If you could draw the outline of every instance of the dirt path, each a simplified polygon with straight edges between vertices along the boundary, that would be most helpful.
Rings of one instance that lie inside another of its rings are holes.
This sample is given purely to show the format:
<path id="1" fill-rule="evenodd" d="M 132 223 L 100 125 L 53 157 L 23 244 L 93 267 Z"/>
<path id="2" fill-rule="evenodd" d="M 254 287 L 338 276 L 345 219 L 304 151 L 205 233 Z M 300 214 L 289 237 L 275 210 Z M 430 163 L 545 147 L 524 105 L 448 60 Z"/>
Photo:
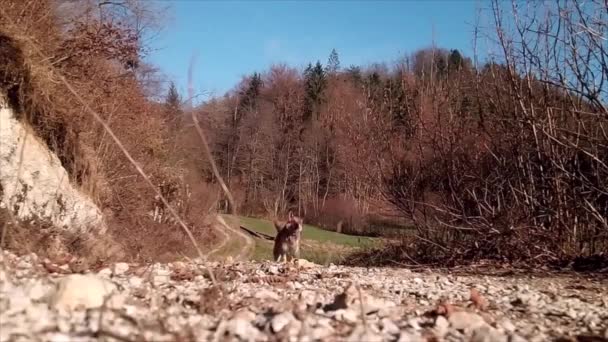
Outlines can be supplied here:
<path id="1" fill-rule="evenodd" d="M 238 229 L 236 229 L 226 222 L 222 215 L 216 215 L 216 222 L 218 223 L 213 226 L 223 237 L 221 242 L 206 255 L 209 256 L 219 256 L 226 257 L 230 256 L 235 260 L 247 260 L 250 256 L 253 250 L 255 243 L 253 239 L 242 232 Z M 236 219 L 237 218 L 230 218 L 236 220 Z"/>
<path id="2" fill-rule="evenodd" d="M 224 249 L 230 239 L 229 235 L 221 224 L 217 223 L 213 223 L 215 224 L 212 224 L 212 229 L 213 229 L 219 233 L 220 237 L 220 241 L 215 247 L 205 254 L 205 257 L 209 257 L 211 255 L 215 254 L 221 250 Z"/>

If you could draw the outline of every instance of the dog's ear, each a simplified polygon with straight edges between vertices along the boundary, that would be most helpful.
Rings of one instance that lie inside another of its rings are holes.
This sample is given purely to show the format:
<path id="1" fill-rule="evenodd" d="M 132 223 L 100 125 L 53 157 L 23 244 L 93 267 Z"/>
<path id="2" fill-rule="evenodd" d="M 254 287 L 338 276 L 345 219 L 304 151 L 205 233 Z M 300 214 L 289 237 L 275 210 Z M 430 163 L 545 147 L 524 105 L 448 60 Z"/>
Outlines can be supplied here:
<path id="1" fill-rule="evenodd" d="M 299 217 L 295 219 L 297 220 L 296 221 L 301 225 L 303 225 L 303 218 Z"/>
<path id="2" fill-rule="evenodd" d="M 283 227 L 283 225 L 279 222 L 275 220 L 273 220 L 273 223 L 275 228 L 277 232 L 281 231 L 281 230 Z"/>

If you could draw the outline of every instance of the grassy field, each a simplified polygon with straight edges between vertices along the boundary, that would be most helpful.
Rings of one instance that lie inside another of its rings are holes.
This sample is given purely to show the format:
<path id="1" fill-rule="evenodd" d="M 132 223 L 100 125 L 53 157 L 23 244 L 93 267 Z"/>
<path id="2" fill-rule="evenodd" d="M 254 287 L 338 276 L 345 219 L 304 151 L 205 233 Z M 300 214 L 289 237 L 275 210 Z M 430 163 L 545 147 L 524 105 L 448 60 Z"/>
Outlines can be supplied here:
<path id="1" fill-rule="evenodd" d="M 347 235 L 324 230 L 310 225 L 304 225 L 301 247 L 300 257 L 321 264 L 338 263 L 348 257 L 350 253 L 361 249 L 373 247 L 379 242 L 379 239 Z M 272 222 L 260 219 L 245 217 L 239 217 L 241 225 L 254 231 L 274 236 L 276 232 Z M 272 241 L 259 239 L 255 239 L 256 245 L 252 258 L 256 260 L 272 259 Z"/>

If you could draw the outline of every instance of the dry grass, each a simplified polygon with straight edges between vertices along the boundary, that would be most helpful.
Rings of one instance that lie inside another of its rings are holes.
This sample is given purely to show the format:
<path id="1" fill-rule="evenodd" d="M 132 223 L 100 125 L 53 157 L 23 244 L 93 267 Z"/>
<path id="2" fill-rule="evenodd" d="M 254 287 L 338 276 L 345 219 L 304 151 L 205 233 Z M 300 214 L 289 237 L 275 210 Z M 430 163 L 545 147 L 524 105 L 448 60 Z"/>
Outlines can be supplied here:
<path id="1" fill-rule="evenodd" d="M 86 17 L 74 19 L 65 26 L 60 25 L 54 2 L 37 0 L 17 1 L 9 0 L 3 4 L 0 15 L 0 90 L 8 95 L 10 104 L 59 158 L 74 184 L 93 199 L 103 211 L 109 227 L 108 236 L 91 239 L 67 237 L 59 239 L 77 254 L 98 258 L 90 251 L 95 248 L 107 251 L 101 258 L 136 260 L 167 260 L 180 258 L 182 253 L 189 255 L 202 254 L 196 245 L 197 240 L 209 245 L 213 244 L 215 237 L 205 220 L 205 212 L 186 209 L 178 214 L 173 208 L 176 202 L 189 200 L 181 193 L 179 198 L 167 199 L 158 186 L 172 182 L 184 187 L 183 169 L 171 163 L 171 154 L 181 147 L 168 144 L 170 136 L 161 107 L 147 99 L 141 86 L 135 77 L 138 71 L 133 64 L 134 53 L 141 47 L 128 29 Z M 30 251 L 43 248 L 43 238 L 37 236 L 36 229 L 44 231 L 44 227 L 32 222 L 9 230 L 9 247 Z M 175 217 L 182 230 L 171 223 L 154 223 L 149 216 L 155 205 L 155 196 L 159 196 L 166 211 Z M 105 240 L 118 248 L 107 248 Z"/>
<path id="2" fill-rule="evenodd" d="M 3 247 L 21 254 L 35 253 L 41 257 L 56 261 L 74 256 L 85 260 L 91 264 L 107 261 L 124 259 L 126 255 L 124 246 L 117 243 L 110 236 L 87 233 L 83 234 L 77 234 L 55 229 L 51 226 L 34 220 L 15 223 L 7 209 L 0 209 L 0 224 L 6 232 L 6 241 Z"/>

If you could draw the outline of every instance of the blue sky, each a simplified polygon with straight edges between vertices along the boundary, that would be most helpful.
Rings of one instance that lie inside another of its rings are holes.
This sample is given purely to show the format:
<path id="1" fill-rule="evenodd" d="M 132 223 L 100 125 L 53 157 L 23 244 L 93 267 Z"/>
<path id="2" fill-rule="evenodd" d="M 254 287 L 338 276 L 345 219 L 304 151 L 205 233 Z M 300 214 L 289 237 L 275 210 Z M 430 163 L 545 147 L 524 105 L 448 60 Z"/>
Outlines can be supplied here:
<path id="1" fill-rule="evenodd" d="M 303 1 L 289 0 L 245 1 L 175 0 L 161 3 L 171 5 L 171 20 L 152 45 L 155 49 L 149 59 L 177 84 L 180 91 L 185 93 L 187 86 L 187 76 L 189 61 L 193 54 L 197 55 L 194 77 L 196 92 L 209 92 L 220 95 L 231 88 L 245 75 L 266 70 L 271 64 L 282 62 L 295 67 L 304 67 L 307 63 L 319 60 L 325 64 L 332 48 L 338 51 L 342 68 L 351 65 L 365 65 L 376 62 L 391 62 L 403 55 L 431 44 L 433 35 L 438 46 L 449 48 L 457 48 L 470 56 L 472 49 L 472 34 L 478 7 L 488 5 L 477 0 L 420 0 L 366 1 L 344 0 L 339 1 L 317 0 Z"/>

